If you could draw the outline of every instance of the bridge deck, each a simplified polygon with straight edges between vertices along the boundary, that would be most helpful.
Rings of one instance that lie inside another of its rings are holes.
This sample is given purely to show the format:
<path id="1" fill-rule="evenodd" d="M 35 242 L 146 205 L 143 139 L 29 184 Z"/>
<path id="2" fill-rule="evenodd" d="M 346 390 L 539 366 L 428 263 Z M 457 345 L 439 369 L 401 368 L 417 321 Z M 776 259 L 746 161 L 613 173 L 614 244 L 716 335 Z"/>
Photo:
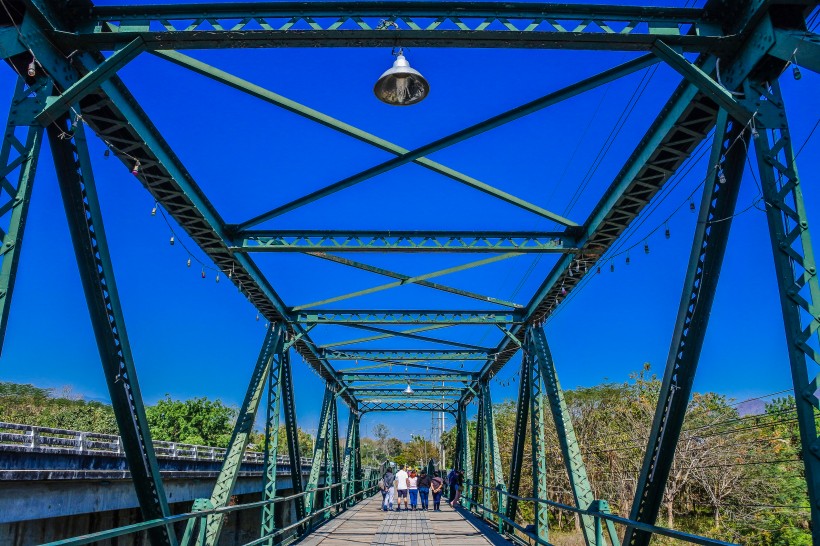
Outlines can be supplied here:
<path id="1" fill-rule="evenodd" d="M 442 503 L 441 512 L 419 511 L 385 512 L 381 511 L 381 494 L 363 501 L 315 531 L 300 542 L 298 546 L 350 546 L 354 545 L 393 546 L 437 546 L 441 545 L 466 546 L 486 546 L 507 541 L 493 541 L 490 528 L 464 516 L 462 511 L 453 510 L 446 503 Z"/>

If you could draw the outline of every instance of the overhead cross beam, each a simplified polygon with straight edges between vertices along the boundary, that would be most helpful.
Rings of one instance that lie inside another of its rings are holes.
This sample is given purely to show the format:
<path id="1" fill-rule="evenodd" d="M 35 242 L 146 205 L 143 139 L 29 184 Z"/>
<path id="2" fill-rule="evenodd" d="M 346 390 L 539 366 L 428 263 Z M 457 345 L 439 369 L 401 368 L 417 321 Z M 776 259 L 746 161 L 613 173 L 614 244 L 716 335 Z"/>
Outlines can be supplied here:
<path id="1" fill-rule="evenodd" d="M 322 351 L 322 355 L 329 360 L 351 361 L 356 360 L 391 360 L 419 362 L 426 361 L 482 361 L 488 358 L 488 351 L 472 351 L 424 349 L 346 349 L 340 350 Z"/>
<path id="2" fill-rule="evenodd" d="M 515 312 L 500 311 L 434 310 L 416 311 L 402 310 L 320 310 L 304 309 L 295 314 L 294 320 L 307 325 L 322 324 L 430 324 L 453 325 L 500 325 L 511 324 L 520 322 L 520 315 Z"/>

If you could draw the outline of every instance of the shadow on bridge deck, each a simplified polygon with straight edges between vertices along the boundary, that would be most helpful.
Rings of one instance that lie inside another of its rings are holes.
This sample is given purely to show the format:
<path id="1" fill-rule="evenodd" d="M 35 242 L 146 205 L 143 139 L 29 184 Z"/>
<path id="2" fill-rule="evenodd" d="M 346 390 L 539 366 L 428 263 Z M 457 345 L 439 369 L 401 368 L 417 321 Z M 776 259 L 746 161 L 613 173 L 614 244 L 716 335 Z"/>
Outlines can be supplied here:
<path id="1" fill-rule="evenodd" d="M 418 511 L 386 512 L 381 511 L 381 495 L 377 495 L 363 501 L 314 531 L 299 542 L 297 546 L 340 546 L 363 545 L 396 546 L 429 546 L 448 545 L 469 546 L 510 545 L 509 541 L 501 536 L 485 523 L 481 522 L 464 510 L 454 510 L 443 502 L 441 512 L 427 511 Z"/>

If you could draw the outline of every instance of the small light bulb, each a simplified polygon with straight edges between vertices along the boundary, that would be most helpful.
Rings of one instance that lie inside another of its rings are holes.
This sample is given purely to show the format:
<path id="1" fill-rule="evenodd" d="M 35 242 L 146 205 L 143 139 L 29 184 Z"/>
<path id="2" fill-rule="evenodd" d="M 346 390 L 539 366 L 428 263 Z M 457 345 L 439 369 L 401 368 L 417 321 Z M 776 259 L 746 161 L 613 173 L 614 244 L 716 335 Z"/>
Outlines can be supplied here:
<path id="1" fill-rule="evenodd" d="M 627 255 L 625 261 L 626 265 L 629 265 L 630 263 L 630 257 L 631 256 Z"/>
<path id="2" fill-rule="evenodd" d="M 131 172 L 135 176 L 139 174 L 140 167 L 141 165 L 139 160 L 136 160 Z"/>
<path id="3" fill-rule="evenodd" d="M 756 139 L 759 138 L 759 133 L 754 125 L 753 125 L 751 129 L 751 133 L 752 137 Z"/>
<path id="4" fill-rule="evenodd" d="M 27 73 L 29 77 L 33 77 L 36 76 L 36 58 L 33 58 L 29 64 L 27 69 Z"/>
<path id="5" fill-rule="evenodd" d="M 601 274 L 601 268 L 599 265 L 597 268 L 597 274 Z"/>
<path id="6" fill-rule="evenodd" d="M 259 321 L 259 314 L 257 311 L 256 317 L 256 321 Z"/>
<path id="7" fill-rule="evenodd" d="M 190 269 L 192 261 L 191 258 L 188 258 L 187 261 L 187 267 L 189 267 Z"/>
<path id="8" fill-rule="evenodd" d="M 215 277 L 215 282 L 218 283 L 219 283 L 220 279 L 220 276 L 218 272 Z"/>
<path id="9" fill-rule="evenodd" d="M 156 216 L 157 210 L 157 205 L 155 204 L 152 209 L 151 212 L 151 216 Z"/>
<path id="10" fill-rule="evenodd" d="M 795 63 L 793 66 L 793 76 L 795 80 L 799 80 L 803 77 L 800 71 L 798 66 Z"/>
<path id="11" fill-rule="evenodd" d="M 206 278 L 206 273 L 204 267 L 203 267 L 201 271 L 201 278 L 204 279 Z"/>
<path id="12" fill-rule="evenodd" d="M 720 168 L 718 171 L 718 182 L 721 184 L 726 184 L 726 179 L 724 171 Z"/>
<path id="13" fill-rule="evenodd" d="M 644 251 L 647 255 L 648 254 L 650 253 L 650 249 L 648 243 L 645 243 L 644 247 Z"/>
<path id="14" fill-rule="evenodd" d="M 691 212 L 694 212 L 695 210 L 695 205 L 693 201 L 690 201 L 689 208 Z"/>
<path id="15" fill-rule="evenodd" d="M 669 228 L 667 227 L 665 230 L 665 237 L 666 239 L 670 239 L 671 237 L 671 232 Z"/>
<path id="16" fill-rule="evenodd" d="M 175 239 L 174 235 L 171 235 L 169 242 L 172 247 L 175 243 Z"/>
<path id="17" fill-rule="evenodd" d="M 104 152 L 104 158 L 106 158 L 106 159 L 110 157 L 110 149 L 107 148 Z"/>
<path id="18" fill-rule="evenodd" d="M 563 284 L 561 287 L 561 294 L 565 296 L 566 296 L 567 292 L 567 291 Z"/>
<path id="19" fill-rule="evenodd" d="M 615 270 L 615 267 L 614 262 L 612 265 L 611 263 L 610 270 L 613 274 Z"/>

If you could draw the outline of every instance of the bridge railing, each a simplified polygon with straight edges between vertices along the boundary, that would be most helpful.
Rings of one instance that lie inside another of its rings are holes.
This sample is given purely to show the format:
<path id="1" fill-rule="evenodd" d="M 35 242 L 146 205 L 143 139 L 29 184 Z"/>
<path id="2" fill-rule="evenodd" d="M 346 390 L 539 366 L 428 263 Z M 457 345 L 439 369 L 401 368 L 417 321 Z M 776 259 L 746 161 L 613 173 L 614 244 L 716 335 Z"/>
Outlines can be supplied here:
<path id="1" fill-rule="evenodd" d="M 0 450 L 7 448 L 35 452 L 54 452 L 124 456 L 121 437 L 114 435 L 11 423 L 0 422 Z M 154 440 L 153 444 L 157 457 L 180 460 L 203 461 L 220 461 L 225 458 L 226 448 Z M 264 460 L 264 452 L 246 451 L 242 462 L 262 464 Z M 277 457 L 277 465 L 290 465 L 290 460 L 286 457 Z M 302 466 L 310 466 L 313 460 L 309 458 L 301 458 Z"/>

